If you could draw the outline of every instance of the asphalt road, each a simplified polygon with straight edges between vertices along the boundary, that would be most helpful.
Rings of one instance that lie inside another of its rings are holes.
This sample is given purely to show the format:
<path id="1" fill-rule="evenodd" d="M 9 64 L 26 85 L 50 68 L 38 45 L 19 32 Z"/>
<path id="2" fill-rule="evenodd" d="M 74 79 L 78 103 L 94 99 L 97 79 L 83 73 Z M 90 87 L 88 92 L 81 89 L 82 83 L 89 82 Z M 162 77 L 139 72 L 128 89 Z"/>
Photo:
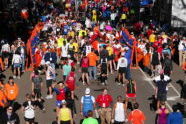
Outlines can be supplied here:
<path id="1" fill-rule="evenodd" d="M 153 79 L 149 77 L 139 69 L 132 69 L 132 76 L 135 81 L 136 79 L 137 85 L 137 101 L 140 105 L 140 109 L 145 113 L 147 120 L 146 118 L 145 124 L 154 124 L 155 120 L 155 112 L 150 110 L 149 103 L 151 102 L 147 99 L 150 97 L 154 94 L 154 85 L 152 82 Z M 171 106 L 176 103 L 181 101 L 179 97 L 181 88 L 180 87 L 176 82 L 179 80 L 184 80 L 184 76 L 185 76 L 184 72 L 175 64 L 174 65 L 174 70 L 172 76 L 171 75 L 172 80 L 171 84 L 169 86 L 168 97 L 167 106 L 171 112 Z M 36 121 L 40 124 L 50 124 L 55 120 L 56 116 L 55 111 L 54 113 L 55 105 L 55 96 L 53 99 L 49 100 L 45 100 L 46 113 L 44 113 L 38 109 L 36 109 Z M 19 97 L 18 97 L 17 101 L 22 104 L 24 102 L 26 93 L 31 93 L 31 88 L 30 73 L 32 72 L 27 72 L 22 75 L 21 79 L 15 79 L 15 81 L 18 85 L 20 89 Z M 118 95 L 122 95 L 124 99 L 125 96 L 124 91 L 124 87 L 122 86 L 118 86 L 115 82 L 115 74 L 113 75 L 109 75 L 107 88 L 109 89 L 109 95 L 110 93 L 115 101 Z M 82 117 L 79 112 L 80 106 L 80 100 L 82 95 L 83 97 L 86 86 L 83 86 L 82 83 L 77 81 L 76 84 L 77 84 L 77 88 L 75 92 L 79 99 L 75 101 L 78 114 L 75 118 L 75 120 L 76 124 L 79 124 L 79 121 Z M 105 86 L 100 85 L 96 82 L 93 82 L 90 87 L 91 89 L 91 95 L 96 96 L 102 92 L 98 90 L 105 88 Z M 18 113 L 19 115 L 21 120 L 21 124 L 24 124 L 23 115 L 23 114 L 20 109 L 19 111 L 18 109 Z M 62 74 L 61 70 L 57 70 L 58 75 L 57 78 L 58 82 L 62 78 Z M 46 89 L 45 80 L 44 81 L 44 86 L 42 90 L 43 97 L 47 96 L 46 95 Z M 6 74 L 7 78 L 12 74 L 10 70 L 7 70 L 7 71 L 3 73 Z M 80 74 L 81 73 L 77 72 L 78 77 L 79 79 Z M 45 78 L 43 75 L 43 79 L 46 79 Z M 5 83 L 8 80 L 6 79 Z"/>

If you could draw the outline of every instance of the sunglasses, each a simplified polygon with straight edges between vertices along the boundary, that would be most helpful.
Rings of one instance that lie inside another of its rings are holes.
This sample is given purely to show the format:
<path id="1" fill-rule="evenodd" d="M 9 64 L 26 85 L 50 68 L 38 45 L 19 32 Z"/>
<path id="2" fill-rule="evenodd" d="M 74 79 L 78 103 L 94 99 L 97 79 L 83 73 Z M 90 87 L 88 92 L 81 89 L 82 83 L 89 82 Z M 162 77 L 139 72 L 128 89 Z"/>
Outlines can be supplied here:
<path id="1" fill-rule="evenodd" d="M 14 110 L 12 109 L 7 109 L 10 110 Z"/>

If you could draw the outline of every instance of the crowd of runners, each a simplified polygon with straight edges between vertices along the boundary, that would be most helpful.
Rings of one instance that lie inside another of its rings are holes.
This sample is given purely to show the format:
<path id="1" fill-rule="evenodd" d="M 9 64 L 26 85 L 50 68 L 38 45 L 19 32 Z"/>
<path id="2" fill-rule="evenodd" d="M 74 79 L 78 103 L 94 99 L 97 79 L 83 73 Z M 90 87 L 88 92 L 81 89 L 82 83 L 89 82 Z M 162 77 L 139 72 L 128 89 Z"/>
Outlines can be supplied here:
<path id="1" fill-rule="evenodd" d="M 61 8 L 51 1 L 46 2 L 42 1 L 35 1 L 33 8 L 26 8 L 35 10 L 32 12 L 38 12 L 41 17 L 40 22 L 37 26 L 43 27 L 38 35 L 33 39 L 29 48 L 25 44 L 19 37 L 11 45 L 4 38 L 1 42 L 1 49 L 0 64 L 1 72 L 12 69 L 12 76 L 10 76 L 8 82 L 3 82 L 6 75 L 1 74 L 0 89 L 0 109 L 2 116 L 0 116 L 0 124 L 20 124 L 20 119 L 16 112 L 17 108 L 20 108 L 16 101 L 19 94 L 19 86 L 13 81 L 16 79 L 25 78 L 21 76 L 24 72 L 28 62 L 33 69 L 30 78 L 32 83 L 31 88 L 32 92 L 25 95 L 26 99 L 21 108 L 24 114 L 24 119 L 26 124 L 34 124 L 36 115 L 35 108 L 38 107 L 41 111 L 46 112 L 47 108 L 45 106 L 44 101 L 50 99 L 56 99 L 56 121 L 52 124 L 70 124 L 79 123 L 72 118 L 77 114 L 75 101 L 77 97 L 75 93 L 77 82 L 83 84 L 85 88 L 85 95 L 81 97 L 80 104 L 81 102 L 80 112 L 83 117 L 81 124 L 123 124 L 128 122 L 132 124 L 144 124 L 147 116 L 139 109 L 139 105 L 136 99 L 137 83 L 133 78 L 134 76 L 131 72 L 131 67 L 139 67 L 153 79 L 156 86 L 155 94 L 153 99 L 157 101 L 153 107 L 157 115 L 157 124 L 184 124 L 184 117 L 186 117 L 186 112 L 175 105 L 172 112 L 166 108 L 167 92 L 167 86 L 171 81 L 171 76 L 173 69 L 173 60 L 178 60 L 180 68 L 186 71 L 186 38 L 176 33 L 167 33 L 150 20 L 146 23 L 140 22 L 136 23 L 131 26 L 134 15 L 134 10 L 130 5 L 130 1 L 126 0 L 114 0 L 104 1 L 96 0 L 92 1 L 82 0 L 78 9 L 75 6 L 75 1 L 67 0 L 59 4 Z M 114 75 L 115 79 L 115 85 L 121 85 L 126 94 L 118 94 L 117 102 L 113 104 L 113 96 L 109 93 L 109 89 L 105 88 L 100 95 L 96 96 L 90 95 L 93 91 L 90 87 L 94 81 L 106 87 L 109 85 L 109 81 L 110 75 Z M 186 85 L 183 83 L 183 87 L 182 99 L 186 100 Z M 47 96 L 43 96 L 43 86 L 46 79 Z M 56 79 L 57 75 L 60 75 L 61 79 Z M 127 28 L 131 32 L 127 34 Z M 43 79 L 41 75 L 44 75 L 45 79 Z M 56 74 L 59 69 L 60 73 Z M 30 48 L 31 52 L 27 52 Z"/>

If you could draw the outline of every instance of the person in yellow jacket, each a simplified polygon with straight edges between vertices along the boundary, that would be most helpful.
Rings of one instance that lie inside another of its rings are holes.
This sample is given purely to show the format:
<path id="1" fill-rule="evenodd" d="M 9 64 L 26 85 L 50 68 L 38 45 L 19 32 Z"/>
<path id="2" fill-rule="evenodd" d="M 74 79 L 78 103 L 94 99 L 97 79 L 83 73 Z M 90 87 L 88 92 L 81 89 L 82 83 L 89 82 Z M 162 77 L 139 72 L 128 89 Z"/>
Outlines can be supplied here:
<path id="1" fill-rule="evenodd" d="M 19 89 L 17 85 L 14 81 L 12 76 L 10 76 L 9 79 L 8 83 L 5 84 L 5 94 L 8 101 L 11 106 L 16 99 L 18 95 L 19 91 Z"/>
<path id="2" fill-rule="evenodd" d="M 72 114 L 70 109 L 68 108 L 67 108 L 65 99 L 62 103 L 62 106 L 59 111 L 58 116 L 58 123 L 61 124 L 73 124 Z"/>

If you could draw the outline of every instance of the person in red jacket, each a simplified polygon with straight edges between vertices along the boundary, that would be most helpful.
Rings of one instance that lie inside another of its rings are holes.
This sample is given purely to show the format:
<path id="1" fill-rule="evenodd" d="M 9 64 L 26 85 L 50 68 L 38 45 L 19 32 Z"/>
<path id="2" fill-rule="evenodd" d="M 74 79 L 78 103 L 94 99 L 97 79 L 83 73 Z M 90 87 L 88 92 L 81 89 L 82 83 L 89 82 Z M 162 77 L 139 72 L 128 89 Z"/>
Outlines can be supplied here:
<path id="1" fill-rule="evenodd" d="M 111 106 L 113 100 L 111 95 L 109 95 L 107 89 L 104 89 L 102 93 L 103 94 L 98 95 L 96 99 L 96 103 L 97 103 L 100 109 L 98 110 L 101 120 L 101 124 L 106 124 L 105 119 L 107 122 L 107 124 L 110 124 L 111 122 L 111 115 L 112 111 Z"/>
<path id="2" fill-rule="evenodd" d="M 75 68 L 72 68 L 70 73 L 69 74 L 66 79 L 66 83 L 65 81 L 67 87 L 70 89 L 71 93 L 72 100 L 73 98 L 74 100 L 74 96 L 75 84 L 75 79 L 76 81 L 75 76 Z"/>

